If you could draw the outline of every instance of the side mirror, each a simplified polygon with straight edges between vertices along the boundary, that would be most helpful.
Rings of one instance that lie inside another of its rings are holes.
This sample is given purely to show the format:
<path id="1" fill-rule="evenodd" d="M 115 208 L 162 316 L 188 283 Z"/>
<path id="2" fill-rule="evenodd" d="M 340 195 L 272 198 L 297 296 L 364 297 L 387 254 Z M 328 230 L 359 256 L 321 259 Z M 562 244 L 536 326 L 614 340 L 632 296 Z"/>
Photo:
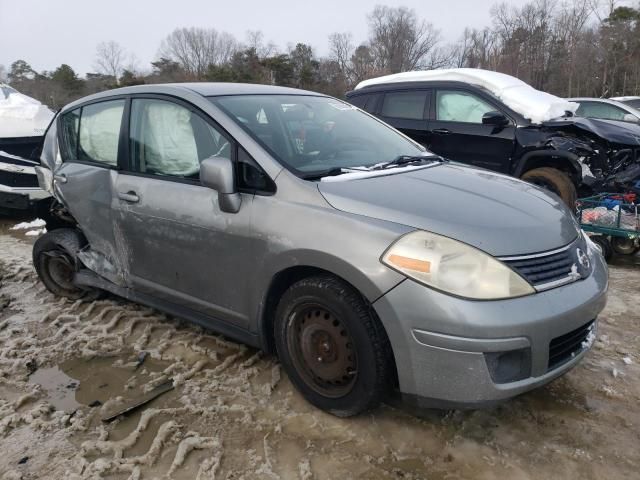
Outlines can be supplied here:
<path id="1" fill-rule="evenodd" d="M 636 117 L 635 115 L 628 113 L 623 116 L 623 121 L 628 122 L 636 123 L 640 123 L 640 118 Z"/>
<path id="2" fill-rule="evenodd" d="M 209 157 L 202 161 L 200 165 L 200 181 L 203 186 L 210 188 L 218 192 L 218 201 L 220 209 L 224 212 L 231 213 L 237 213 L 241 205 L 241 195 L 236 191 L 234 177 L 234 166 L 232 162 L 229 158 L 219 157 Z"/>
<path id="3" fill-rule="evenodd" d="M 506 126 L 509 122 L 506 116 L 500 112 L 496 111 L 491 111 L 484 114 L 482 118 L 482 124 L 487 125 L 491 125 L 501 127 Z"/>

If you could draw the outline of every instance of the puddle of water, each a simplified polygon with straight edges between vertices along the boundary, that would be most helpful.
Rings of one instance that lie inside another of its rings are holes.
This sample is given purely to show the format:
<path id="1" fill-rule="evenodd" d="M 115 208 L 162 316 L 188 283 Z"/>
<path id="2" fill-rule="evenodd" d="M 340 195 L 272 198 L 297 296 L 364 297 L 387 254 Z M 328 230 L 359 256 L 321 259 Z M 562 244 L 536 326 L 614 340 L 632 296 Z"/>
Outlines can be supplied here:
<path id="1" fill-rule="evenodd" d="M 67 375 L 57 366 L 53 367 L 39 369 L 30 376 L 29 381 L 31 383 L 39 384 L 47 394 L 47 399 L 57 410 L 61 410 L 70 413 L 77 409 L 80 405 L 75 398 L 76 389 L 78 384 L 77 380 Z"/>
<path id="2" fill-rule="evenodd" d="M 142 394 L 142 387 L 149 379 L 149 373 L 162 371 L 169 363 L 147 358 L 140 368 L 136 369 L 130 366 L 114 366 L 115 357 L 87 359 L 72 359 L 50 368 L 37 369 L 30 377 L 28 382 L 39 384 L 47 394 L 47 399 L 55 408 L 69 413 L 83 405 L 92 405 L 97 406 L 106 402 L 111 398 L 121 396 L 127 399 L 135 398 Z"/>

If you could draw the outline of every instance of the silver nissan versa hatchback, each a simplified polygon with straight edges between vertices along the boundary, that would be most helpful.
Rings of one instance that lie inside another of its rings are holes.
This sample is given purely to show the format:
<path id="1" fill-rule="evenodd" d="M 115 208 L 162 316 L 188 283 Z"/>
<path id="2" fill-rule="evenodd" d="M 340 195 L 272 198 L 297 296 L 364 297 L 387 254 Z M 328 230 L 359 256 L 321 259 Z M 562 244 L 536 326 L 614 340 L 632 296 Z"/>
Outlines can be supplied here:
<path id="1" fill-rule="evenodd" d="M 532 185 L 500 174 L 456 164 L 437 157 L 391 127 L 345 102 L 312 92 L 261 85 L 197 83 L 130 87 L 92 95 L 62 108 L 48 130 L 38 173 L 40 185 L 57 199 L 48 230 L 34 245 L 33 260 L 40 279 L 52 293 L 72 298 L 91 298 L 103 290 L 193 321 L 236 340 L 277 354 L 292 382 L 311 403 L 340 417 L 357 414 L 373 407 L 395 390 L 421 406 L 474 407 L 513 397 L 556 378 L 575 366 L 594 343 L 597 316 L 605 304 L 608 281 L 605 262 L 558 197 Z"/>

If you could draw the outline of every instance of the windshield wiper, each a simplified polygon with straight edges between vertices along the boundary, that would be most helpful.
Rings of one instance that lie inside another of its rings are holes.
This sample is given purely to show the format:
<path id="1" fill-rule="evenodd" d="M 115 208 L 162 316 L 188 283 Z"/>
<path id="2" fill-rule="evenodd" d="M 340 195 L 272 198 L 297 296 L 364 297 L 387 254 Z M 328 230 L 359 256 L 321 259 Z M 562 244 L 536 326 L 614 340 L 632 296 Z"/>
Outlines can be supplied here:
<path id="1" fill-rule="evenodd" d="M 404 155 L 400 155 L 390 161 L 380 164 L 371 169 L 374 170 L 381 170 L 393 167 L 416 164 L 420 164 L 426 161 L 433 162 L 445 162 L 445 159 L 437 155 L 423 156 Z"/>
<path id="2" fill-rule="evenodd" d="M 415 164 L 421 164 L 427 162 L 443 162 L 448 161 L 438 155 L 422 156 L 401 155 L 388 162 L 380 163 L 370 167 L 334 167 L 329 169 L 301 174 L 300 177 L 305 180 L 317 180 L 326 177 L 335 176 L 347 173 L 362 172 L 369 172 L 383 170 L 394 167 Z"/>
<path id="3" fill-rule="evenodd" d="M 307 173 L 300 175 L 300 178 L 307 180 L 316 180 L 320 179 L 324 177 L 335 176 L 348 172 L 349 170 L 340 167 L 331 168 L 326 170 L 319 171 L 315 171 Z"/>

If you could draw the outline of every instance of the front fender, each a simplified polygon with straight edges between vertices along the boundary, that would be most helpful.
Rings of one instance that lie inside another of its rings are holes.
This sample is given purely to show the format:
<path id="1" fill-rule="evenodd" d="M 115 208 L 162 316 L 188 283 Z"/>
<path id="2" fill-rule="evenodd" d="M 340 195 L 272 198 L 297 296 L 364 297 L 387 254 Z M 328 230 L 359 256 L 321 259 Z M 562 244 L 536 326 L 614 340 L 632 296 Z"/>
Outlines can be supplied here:
<path id="1" fill-rule="evenodd" d="M 535 150 L 525 153 L 516 163 L 512 175 L 519 178 L 530 169 L 546 166 L 564 165 L 568 166 L 572 176 L 579 185 L 582 181 L 582 168 L 577 154 L 567 151 L 551 149 Z"/>

